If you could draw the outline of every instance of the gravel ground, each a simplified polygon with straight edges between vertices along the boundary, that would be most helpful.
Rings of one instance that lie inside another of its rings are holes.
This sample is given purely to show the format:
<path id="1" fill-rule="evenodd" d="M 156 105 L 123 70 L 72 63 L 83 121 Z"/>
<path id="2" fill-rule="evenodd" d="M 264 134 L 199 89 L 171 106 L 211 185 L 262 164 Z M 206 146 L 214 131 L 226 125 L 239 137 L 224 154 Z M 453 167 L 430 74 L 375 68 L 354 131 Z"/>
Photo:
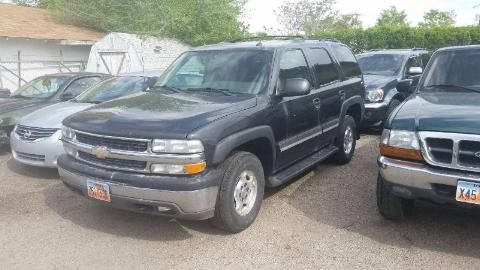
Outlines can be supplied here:
<path id="1" fill-rule="evenodd" d="M 356 156 L 351 164 L 341 167 L 329 163 L 324 164 L 285 187 L 268 192 L 258 219 L 250 229 L 237 235 L 227 235 L 209 226 L 208 222 L 190 222 L 170 220 L 131 213 L 104 207 L 71 192 L 59 181 L 57 171 L 31 168 L 17 165 L 7 151 L 0 150 L 0 269 L 235 269 L 239 268 L 272 269 L 347 269 L 418 269 L 437 268 L 480 269 L 480 222 L 477 211 L 446 209 L 427 204 L 419 205 L 410 221 L 398 224 L 382 219 L 376 212 L 375 197 L 377 136 L 367 135 L 358 143 Z"/>

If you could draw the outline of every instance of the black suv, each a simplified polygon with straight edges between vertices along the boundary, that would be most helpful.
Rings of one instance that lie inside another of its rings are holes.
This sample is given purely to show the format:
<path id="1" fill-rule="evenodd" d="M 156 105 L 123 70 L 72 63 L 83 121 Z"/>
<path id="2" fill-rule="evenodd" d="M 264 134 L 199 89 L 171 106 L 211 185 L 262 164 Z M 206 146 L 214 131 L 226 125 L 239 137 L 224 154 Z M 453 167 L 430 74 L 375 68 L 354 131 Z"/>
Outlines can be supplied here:
<path id="1" fill-rule="evenodd" d="M 213 219 L 215 225 L 228 231 L 237 232 L 247 228 L 255 219 L 262 203 L 265 186 L 274 187 L 281 185 L 332 156 L 341 164 L 349 162 L 353 156 L 364 109 L 364 89 L 362 75 L 354 56 L 346 45 L 330 41 L 295 39 L 229 43 L 207 46 L 184 53 L 164 73 L 156 85 L 147 92 L 103 104 L 70 117 L 64 121 L 63 140 L 67 154 L 58 160 L 60 176 L 66 185 L 90 197 L 124 209 L 144 213 L 191 219 Z"/>
<path id="2" fill-rule="evenodd" d="M 429 52 L 423 49 L 407 49 L 403 50 L 377 50 L 357 55 L 358 62 L 364 75 L 366 92 L 366 112 L 364 124 L 365 127 L 381 127 L 390 114 L 410 93 L 414 91 L 424 67 L 427 63 L 430 56 Z"/>
<path id="3" fill-rule="evenodd" d="M 396 110 L 392 114 L 386 125 L 382 136 L 378 161 L 380 168 L 377 187 L 377 199 L 380 213 L 390 219 L 403 219 L 412 208 L 416 199 L 426 199 L 438 203 L 448 203 L 462 205 L 480 205 L 480 77 L 477 73 L 480 69 L 480 46 L 443 48 L 433 55 L 419 84 L 416 94 L 412 96 Z"/>

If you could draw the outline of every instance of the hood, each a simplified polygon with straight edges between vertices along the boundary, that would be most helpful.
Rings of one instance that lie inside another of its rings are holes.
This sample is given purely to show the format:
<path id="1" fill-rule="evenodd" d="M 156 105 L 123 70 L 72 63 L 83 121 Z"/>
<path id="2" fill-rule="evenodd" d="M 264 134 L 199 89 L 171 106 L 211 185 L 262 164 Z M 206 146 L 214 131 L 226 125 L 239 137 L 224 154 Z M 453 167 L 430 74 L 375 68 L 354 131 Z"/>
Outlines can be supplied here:
<path id="1" fill-rule="evenodd" d="M 4 99 L 0 99 L 0 126 L 11 126 L 16 125 L 21 118 L 30 113 L 34 111 L 49 105 L 53 103 L 49 102 L 51 101 L 39 100 L 19 99 L 15 98 L 8 98 Z"/>
<path id="2" fill-rule="evenodd" d="M 19 124 L 26 126 L 32 127 L 49 128 L 61 128 L 62 122 L 65 118 L 79 112 L 91 107 L 95 104 L 85 103 L 79 103 L 67 101 L 49 106 L 33 112 L 29 114 L 22 119 Z"/>
<path id="3" fill-rule="evenodd" d="M 364 75 L 364 79 L 366 90 L 372 90 L 382 88 L 393 88 L 397 83 L 397 77 L 393 76 L 373 75 Z"/>
<path id="4" fill-rule="evenodd" d="M 391 121 L 390 126 L 395 129 L 444 132 L 474 134 L 480 134 L 480 110 L 478 110 L 480 103 L 480 93 L 464 92 L 435 92 L 422 92 L 417 95 L 410 98 L 398 111 Z"/>
<path id="5" fill-rule="evenodd" d="M 32 106 L 35 106 L 45 101 L 43 101 L 36 99 L 32 99 L 12 98 L 0 98 L 0 114 L 7 113 L 16 110 L 28 108 Z"/>
<path id="6" fill-rule="evenodd" d="M 257 102 L 256 97 L 248 95 L 242 96 L 214 96 L 191 94 L 177 94 L 176 95 L 146 92 L 109 102 L 99 105 L 68 118 L 63 123 L 68 126 L 83 131 L 114 136 L 140 138 L 162 138 L 179 139 L 184 138 L 193 130 L 225 116 L 256 106 Z"/>

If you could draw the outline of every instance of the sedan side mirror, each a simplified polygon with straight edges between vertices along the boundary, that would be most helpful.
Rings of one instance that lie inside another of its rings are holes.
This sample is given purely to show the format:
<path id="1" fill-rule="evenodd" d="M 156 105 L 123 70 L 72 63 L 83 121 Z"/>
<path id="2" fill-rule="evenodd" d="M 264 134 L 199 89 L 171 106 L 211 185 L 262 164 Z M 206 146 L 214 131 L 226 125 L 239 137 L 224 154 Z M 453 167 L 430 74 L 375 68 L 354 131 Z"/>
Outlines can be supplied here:
<path id="1" fill-rule="evenodd" d="M 63 101 L 67 101 L 72 99 L 76 97 L 71 93 L 64 93 L 60 96 L 60 100 Z"/>
<path id="2" fill-rule="evenodd" d="M 11 93 L 9 89 L 0 89 L 0 98 L 6 98 L 10 97 Z"/>
<path id="3" fill-rule="evenodd" d="M 412 76 L 421 75 L 423 72 L 423 68 L 421 67 L 410 67 L 408 70 L 407 74 L 410 76 Z"/>
<path id="4" fill-rule="evenodd" d="M 291 78 L 293 79 L 288 79 L 284 82 L 279 84 L 277 96 L 281 97 L 285 97 L 300 96 L 308 94 L 310 92 L 311 86 L 308 80 L 301 78 Z"/>

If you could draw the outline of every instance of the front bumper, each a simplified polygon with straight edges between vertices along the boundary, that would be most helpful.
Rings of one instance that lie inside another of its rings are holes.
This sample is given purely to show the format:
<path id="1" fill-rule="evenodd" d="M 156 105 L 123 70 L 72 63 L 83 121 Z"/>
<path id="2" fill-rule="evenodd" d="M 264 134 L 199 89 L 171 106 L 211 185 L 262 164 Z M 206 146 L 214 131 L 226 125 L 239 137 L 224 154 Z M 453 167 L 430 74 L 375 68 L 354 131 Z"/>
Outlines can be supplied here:
<path id="1" fill-rule="evenodd" d="M 15 160 L 23 164 L 40 167 L 57 168 L 57 161 L 58 157 L 64 153 L 63 143 L 60 140 L 60 131 L 59 131 L 52 136 L 45 138 L 39 139 L 35 141 L 31 142 L 23 140 L 16 134 L 13 131 L 10 137 L 10 144 L 12 151 L 13 156 Z"/>
<path id="2" fill-rule="evenodd" d="M 394 159 L 382 156 L 379 156 L 378 163 L 380 169 L 380 173 L 387 185 L 394 194 L 405 199 L 426 199 L 438 203 L 450 203 L 461 204 L 456 202 L 455 198 L 457 182 L 460 180 L 464 180 L 476 182 L 480 182 L 480 174 L 463 172 L 449 169 L 436 168 L 428 165 Z"/>
<path id="3" fill-rule="evenodd" d="M 58 168 L 61 180 L 70 188 L 86 196 L 87 192 L 86 181 L 91 180 L 109 185 L 112 201 L 107 204 L 113 207 L 140 213 L 194 220 L 205 220 L 213 217 L 219 188 L 218 184 L 221 178 L 221 171 L 213 170 L 193 177 L 174 176 L 148 175 L 118 172 L 110 171 L 88 165 L 72 159 L 66 155 L 62 155 L 59 160 Z"/>
<path id="4" fill-rule="evenodd" d="M 389 104 L 387 103 L 366 103 L 365 106 L 365 113 L 363 122 L 363 126 L 367 127 L 371 127 L 380 126 L 383 122 L 386 116 L 388 109 Z"/>

